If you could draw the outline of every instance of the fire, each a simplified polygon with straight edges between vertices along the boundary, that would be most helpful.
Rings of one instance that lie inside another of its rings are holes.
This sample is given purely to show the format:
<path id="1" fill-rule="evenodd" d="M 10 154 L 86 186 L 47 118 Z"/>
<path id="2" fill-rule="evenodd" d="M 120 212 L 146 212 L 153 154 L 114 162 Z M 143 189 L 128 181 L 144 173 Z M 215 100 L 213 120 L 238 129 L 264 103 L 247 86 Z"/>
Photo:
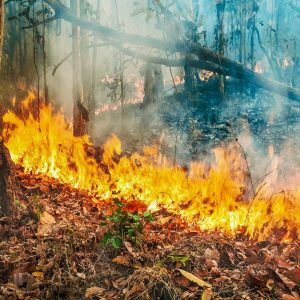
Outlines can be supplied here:
<path id="1" fill-rule="evenodd" d="M 144 84 L 143 80 L 139 79 L 134 83 L 135 89 L 135 94 L 133 98 L 127 99 L 123 101 L 123 105 L 129 105 L 142 103 L 144 98 Z M 116 103 L 112 103 L 104 104 L 97 109 L 96 110 L 95 114 L 98 115 L 101 113 L 108 111 L 115 110 L 119 109 L 122 105 L 122 101 L 120 101 Z M 110 77 L 106 76 L 108 77 L 105 77 L 106 82 L 112 82 Z"/>
<path id="2" fill-rule="evenodd" d="M 262 74 L 263 72 L 262 63 L 259 61 L 258 61 L 255 66 L 255 67 L 254 71 L 259 74 Z"/>
<path id="3" fill-rule="evenodd" d="M 236 147 L 232 145 L 227 148 L 218 148 L 214 150 L 215 162 L 209 165 L 204 162 L 191 162 L 188 172 L 179 166 L 173 166 L 171 162 L 166 159 L 162 159 L 157 146 L 151 147 L 145 147 L 142 154 L 135 153 L 128 157 L 121 155 L 121 141 L 114 135 L 105 143 L 102 161 L 106 168 L 101 167 L 87 149 L 93 147 L 88 136 L 78 137 L 73 137 L 71 124 L 65 120 L 62 112 L 55 112 L 52 107 L 43 105 L 40 109 L 39 119 L 33 111 L 34 95 L 30 93 L 28 97 L 21 105 L 22 116 L 18 116 L 14 111 L 8 111 L 3 117 L 4 128 L 2 134 L 14 162 L 24 167 L 25 172 L 35 174 L 40 173 L 57 179 L 61 182 L 86 190 L 94 196 L 96 201 L 109 201 L 113 198 L 118 197 L 124 201 L 138 200 L 142 201 L 152 210 L 164 208 L 179 215 L 188 222 L 197 226 L 200 230 L 216 231 L 224 234 L 237 235 L 241 234 L 257 240 L 270 239 L 285 241 L 297 240 L 300 235 L 300 187 L 286 192 L 274 193 L 270 184 L 257 188 L 256 195 L 250 198 L 248 178 L 243 157 Z"/>
<path id="4" fill-rule="evenodd" d="M 203 70 L 200 74 L 200 80 L 203 81 L 207 82 L 208 81 L 215 76 L 215 73 L 209 71 Z"/>
<path id="5" fill-rule="evenodd" d="M 183 77 L 179 75 L 176 75 L 174 78 L 174 83 L 176 86 L 184 83 L 184 81 L 185 81 Z"/>
<path id="6" fill-rule="evenodd" d="M 283 69 L 287 69 L 290 65 L 290 61 L 288 57 L 285 56 L 283 60 L 283 61 L 282 65 Z"/>

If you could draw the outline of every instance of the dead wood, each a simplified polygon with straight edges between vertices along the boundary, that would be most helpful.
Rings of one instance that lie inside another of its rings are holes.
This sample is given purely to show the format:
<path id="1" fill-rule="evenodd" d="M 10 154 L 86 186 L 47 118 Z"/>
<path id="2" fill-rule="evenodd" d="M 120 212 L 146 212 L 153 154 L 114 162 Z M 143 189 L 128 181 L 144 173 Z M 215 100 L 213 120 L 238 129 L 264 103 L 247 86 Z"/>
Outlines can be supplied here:
<path id="1" fill-rule="evenodd" d="M 14 212 L 14 195 L 15 181 L 14 168 L 14 164 L 11 159 L 8 149 L 4 145 L 2 140 L 0 143 L 0 215 L 12 215 Z"/>

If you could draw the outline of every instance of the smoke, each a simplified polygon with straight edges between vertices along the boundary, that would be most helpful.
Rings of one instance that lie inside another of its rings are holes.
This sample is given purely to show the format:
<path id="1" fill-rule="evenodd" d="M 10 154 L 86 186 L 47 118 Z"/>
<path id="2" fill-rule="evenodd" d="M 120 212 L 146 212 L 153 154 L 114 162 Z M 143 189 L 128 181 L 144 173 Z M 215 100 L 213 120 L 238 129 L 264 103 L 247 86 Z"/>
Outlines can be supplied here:
<path id="1" fill-rule="evenodd" d="M 93 138 L 96 143 L 103 143 L 110 134 L 115 133 L 124 141 L 125 151 L 140 150 L 145 144 L 160 143 L 161 151 L 176 163 L 187 165 L 192 160 L 205 160 L 212 163 L 211 149 L 219 145 L 226 146 L 237 138 L 245 153 L 254 183 L 265 176 L 277 191 L 286 186 L 299 184 L 298 155 L 299 143 L 296 138 L 299 128 L 299 106 L 292 101 L 246 86 L 241 87 L 240 81 L 226 84 L 225 99 L 220 100 L 216 95 L 216 86 L 207 85 L 195 95 L 183 95 L 182 68 L 172 69 L 172 75 L 167 67 L 162 67 L 165 94 L 158 100 L 156 105 L 146 107 L 141 104 L 143 97 L 136 88 L 136 84 L 144 80 L 146 63 L 122 54 L 111 46 L 97 47 L 97 60 L 93 60 L 94 48 L 89 48 L 88 52 L 90 61 L 95 68 L 95 91 L 96 109 L 100 112 L 96 117 Z M 259 43 L 257 35 L 254 33 L 254 57 L 251 58 L 249 47 L 251 40 L 251 20 L 255 15 L 255 24 L 259 31 L 261 40 L 271 57 L 281 68 L 281 81 L 287 84 L 297 86 L 293 79 L 296 71 L 294 54 L 297 49 L 295 39 L 297 35 L 300 21 L 296 12 L 290 6 L 273 1 L 261 0 L 258 10 L 251 7 L 252 3 L 246 4 L 246 9 L 241 11 L 235 1 L 227 1 L 223 22 L 227 57 L 243 63 L 250 68 L 253 61 L 259 72 L 268 78 L 277 79 L 264 50 Z M 186 27 L 178 25 L 178 19 L 186 26 L 192 21 L 197 23 L 198 42 L 216 51 L 216 24 L 217 20 L 216 1 L 197 1 L 175 1 L 161 1 L 175 14 L 176 20 L 168 19 L 155 13 L 154 1 L 120 1 L 102 0 L 99 15 L 101 24 L 123 32 L 134 33 L 159 39 L 185 40 Z M 72 92 L 73 83 L 72 56 L 62 63 L 52 76 L 53 71 L 64 58 L 72 52 L 72 26 L 65 21 L 47 24 L 46 50 L 47 54 L 47 76 L 50 98 L 54 100 L 57 106 L 62 106 L 68 118 L 72 118 L 73 97 Z M 140 47 L 136 50 L 146 55 L 162 56 L 167 54 Z M 91 7 L 89 20 L 93 22 L 96 18 L 94 11 L 97 5 L 97 0 L 90 0 Z M 95 40 L 95 36 L 89 33 L 90 46 L 95 42 L 101 44 L 102 40 Z M 241 13 L 246 25 L 242 28 L 239 23 Z M 173 78 L 178 83 L 177 87 L 173 87 Z M 248 50 L 244 50 L 243 42 L 247 45 Z M 174 55 L 167 53 L 172 58 L 179 58 Z M 128 104 L 122 108 L 121 101 Z M 39 68 L 42 75 L 42 63 Z"/>

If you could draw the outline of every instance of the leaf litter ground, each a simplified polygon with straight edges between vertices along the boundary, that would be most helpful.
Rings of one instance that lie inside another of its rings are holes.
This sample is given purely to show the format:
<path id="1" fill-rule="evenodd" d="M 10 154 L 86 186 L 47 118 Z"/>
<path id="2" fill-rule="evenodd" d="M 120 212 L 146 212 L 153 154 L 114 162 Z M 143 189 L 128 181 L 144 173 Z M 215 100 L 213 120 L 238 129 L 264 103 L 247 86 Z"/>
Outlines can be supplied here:
<path id="1" fill-rule="evenodd" d="M 294 300 L 300 299 L 300 241 L 289 244 L 278 244 L 267 241 L 257 242 L 247 240 L 242 237 L 226 237 L 219 233 L 207 233 L 199 231 L 163 209 L 154 213 L 155 220 L 144 228 L 144 232 L 136 246 L 126 240 L 121 249 L 117 250 L 109 246 L 104 247 L 99 244 L 107 228 L 100 226 L 102 217 L 109 212 L 109 205 L 102 203 L 94 203 L 92 198 L 83 192 L 41 176 L 26 175 L 19 171 L 17 193 L 17 214 L 14 218 L 0 217 L 0 299 L 200 299 L 204 300 L 215 299 L 275 299 Z M 144 211 L 146 207 L 137 201 L 126 204 L 127 209 Z"/>

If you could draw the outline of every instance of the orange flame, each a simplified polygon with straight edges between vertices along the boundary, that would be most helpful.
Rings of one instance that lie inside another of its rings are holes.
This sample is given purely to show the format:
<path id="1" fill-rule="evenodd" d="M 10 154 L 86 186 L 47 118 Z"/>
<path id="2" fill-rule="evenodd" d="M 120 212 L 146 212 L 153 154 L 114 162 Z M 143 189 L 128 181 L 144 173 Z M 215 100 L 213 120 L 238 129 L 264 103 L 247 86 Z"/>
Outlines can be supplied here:
<path id="1" fill-rule="evenodd" d="M 254 71 L 259 74 L 262 74 L 263 73 L 263 69 L 262 64 L 260 61 L 258 61 L 255 66 Z"/>
<path id="2" fill-rule="evenodd" d="M 139 79 L 134 83 L 135 87 L 135 96 L 132 98 L 125 100 L 124 99 L 123 105 L 129 105 L 142 103 L 144 98 L 144 84 L 143 80 Z M 104 104 L 97 109 L 96 110 L 95 114 L 98 115 L 101 113 L 108 111 L 115 110 L 119 109 L 122 105 L 122 102 L 120 101 L 116 103 L 112 103 Z M 110 77 L 107 77 L 106 80 L 108 81 Z"/>
<path id="3" fill-rule="evenodd" d="M 300 187 L 288 192 L 273 193 L 271 185 L 266 185 L 262 188 L 257 189 L 255 197 L 249 200 L 247 195 L 248 181 L 245 165 L 242 156 L 235 146 L 214 149 L 215 162 L 210 165 L 202 162 L 191 162 L 189 172 L 178 166 L 174 166 L 166 159 L 162 160 L 157 147 L 145 147 L 142 154 L 135 153 L 128 157 L 122 156 L 117 161 L 115 154 L 121 155 L 121 143 L 117 137 L 113 135 L 104 146 L 104 153 L 101 163 L 106 165 L 110 175 L 103 171 L 93 156 L 88 154 L 87 148 L 92 146 L 88 136 L 73 137 L 71 124 L 66 121 L 61 112 L 56 112 L 49 106 L 42 106 L 40 110 L 40 121 L 31 111 L 34 95 L 30 93 L 21 106 L 22 118 L 12 111 L 8 111 L 3 117 L 4 128 L 2 135 L 14 162 L 24 167 L 25 172 L 35 174 L 40 173 L 57 179 L 61 182 L 89 191 L 97 199 L 109 201 L 117 195 L 124 201 L 141 200 L 152 210 L 158 209 L 162 207 L 179 215 L 187 221 L 203 230 L 215 231 L 232 235 L 243 234 L 248 237 L 260 240 L 265 238 L 284 241 L 298 240 L 300 233 Z"/>

